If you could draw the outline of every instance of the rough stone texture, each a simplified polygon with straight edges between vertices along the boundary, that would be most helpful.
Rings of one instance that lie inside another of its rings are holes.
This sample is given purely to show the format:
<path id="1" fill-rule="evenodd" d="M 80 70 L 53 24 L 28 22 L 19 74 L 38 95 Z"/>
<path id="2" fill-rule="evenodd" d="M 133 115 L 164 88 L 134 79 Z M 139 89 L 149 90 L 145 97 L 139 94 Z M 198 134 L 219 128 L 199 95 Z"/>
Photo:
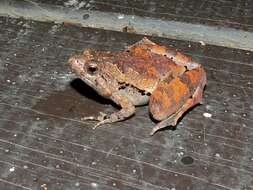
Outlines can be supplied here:
<path id="1" fill-rule="evenodd" d="M 76 27 L 28 21 L 0 17 L 0 159 L 0 189 L 10 190 L 17 189 L 69 189 L 155 189 L 159 190 L 172 189 L 192 189 L 196 190 L 205 189 L 211 190 L 218 189 L 253 189 L 253 134 L 252 130 L 253 122 L 253 106 L 252 101 L 253 89 L 253 53 L 246 51 L 199 44 L 183 41 L 178 41 L 159 38 L 151 38 L 155 42 L 166 45 L 172 44 L 182 51 L 193 56 L 206 67 L 208 78 L 208 84 L 206 88 L 204 102 L 187 113 L 175 130 L 168 128 L 150 138 L 149 133 L 154 124 L 149 117 L 147 107 L 139 107 L 135 116 L 126 121 L 105 126 L 92 131 L 93 122 L 81 122 L 80 117 L 100 112 L 111 112 L 116 109 L 106 100 L 100 97 L 72 74 L 66 62 L 70 55 L 78 52 L 87 47 L 105 50 L 118 50 L 141 39 L 139 35 Z M 204 117 L 203 113 L 210 113 L 212 118 Z"/>

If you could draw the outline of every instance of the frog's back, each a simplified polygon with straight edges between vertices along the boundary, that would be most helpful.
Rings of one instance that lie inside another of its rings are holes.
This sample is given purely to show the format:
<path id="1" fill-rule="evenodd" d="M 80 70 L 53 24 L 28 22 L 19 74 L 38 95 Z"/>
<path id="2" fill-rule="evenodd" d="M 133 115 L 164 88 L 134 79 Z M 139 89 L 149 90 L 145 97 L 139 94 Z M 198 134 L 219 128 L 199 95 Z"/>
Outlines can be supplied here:
<path id="1" fill-rule="evenodd" d="M 130 52 L 125 51 L 123 52 L 117 52 L 113 59 L 113 65 L 117 66 L 121 73 L 124 74 L 125 82 L 134 86 L 139 89 L 144 90 L 148 92 L 152 92 L 160 81 L 170 76 L 174 70 L 176 70 L 178 67 L 173 61 L 161 55 L 156 54 L 149 52 L 143 52 L 143 54 L 138 55 L 134 55 Z M 114 76 L 117 77 L 119 76 Z"/>

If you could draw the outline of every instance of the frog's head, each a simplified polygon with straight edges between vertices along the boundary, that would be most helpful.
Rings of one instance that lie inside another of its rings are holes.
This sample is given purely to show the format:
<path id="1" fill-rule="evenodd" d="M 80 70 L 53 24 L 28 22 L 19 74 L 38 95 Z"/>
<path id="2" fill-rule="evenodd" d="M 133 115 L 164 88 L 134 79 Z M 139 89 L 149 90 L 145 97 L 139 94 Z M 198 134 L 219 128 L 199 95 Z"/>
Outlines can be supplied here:
<path id="1" fill-rule="evenodd" d="M 68 61 L 73 71 L 86 83 L 92 87 L 95 87 L 97 78 L 99 78 L 99 64 L 95 54 L 97 53 L 94 50 L 86 49 L 82 54 L 73 56 Z"/>

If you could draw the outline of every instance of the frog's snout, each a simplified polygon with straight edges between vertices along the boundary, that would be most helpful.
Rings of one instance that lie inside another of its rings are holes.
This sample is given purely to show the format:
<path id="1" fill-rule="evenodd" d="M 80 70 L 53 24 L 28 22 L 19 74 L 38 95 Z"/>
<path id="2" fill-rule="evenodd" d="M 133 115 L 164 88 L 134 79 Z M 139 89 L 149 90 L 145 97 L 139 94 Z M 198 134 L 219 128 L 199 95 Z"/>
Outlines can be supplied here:
<path id="1" fill-rule="evenodd" d="M 69 65 L 70 63 L 71 68 L 74 72 L 78 74 L 82 74 L 84 69 L 84 63 L 77 58 L 75 57 L 71 57 L 68 61 Z"/>
<path id="2" fill-rule="evenodd" d="M 76 58 L 74 57 L 70 57 L 72 58 L 69 58 L 68 62 L 72 69 L 74 66 L 75 64 L 76 66 Z"/>

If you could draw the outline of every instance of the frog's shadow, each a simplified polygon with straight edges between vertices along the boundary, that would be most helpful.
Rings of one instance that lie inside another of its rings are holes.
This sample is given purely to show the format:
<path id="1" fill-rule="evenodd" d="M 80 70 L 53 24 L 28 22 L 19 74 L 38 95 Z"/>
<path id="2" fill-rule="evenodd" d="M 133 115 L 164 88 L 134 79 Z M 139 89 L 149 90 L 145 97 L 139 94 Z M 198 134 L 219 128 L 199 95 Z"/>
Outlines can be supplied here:
<path id="1" fill-rule="evenodd" d="M 84 82 L 81 79 L 77 78 L 70 82 L 70 86 L 76 91 L 83 96 L 87 98 L 95 101 L 101 104 L 111 104 L 113 107 L 118 108 L 120 107 L 114 103 L 114 102 L 110 100 L 105 98 L 97 93 L 93 88 L 89 86 Z"/>

